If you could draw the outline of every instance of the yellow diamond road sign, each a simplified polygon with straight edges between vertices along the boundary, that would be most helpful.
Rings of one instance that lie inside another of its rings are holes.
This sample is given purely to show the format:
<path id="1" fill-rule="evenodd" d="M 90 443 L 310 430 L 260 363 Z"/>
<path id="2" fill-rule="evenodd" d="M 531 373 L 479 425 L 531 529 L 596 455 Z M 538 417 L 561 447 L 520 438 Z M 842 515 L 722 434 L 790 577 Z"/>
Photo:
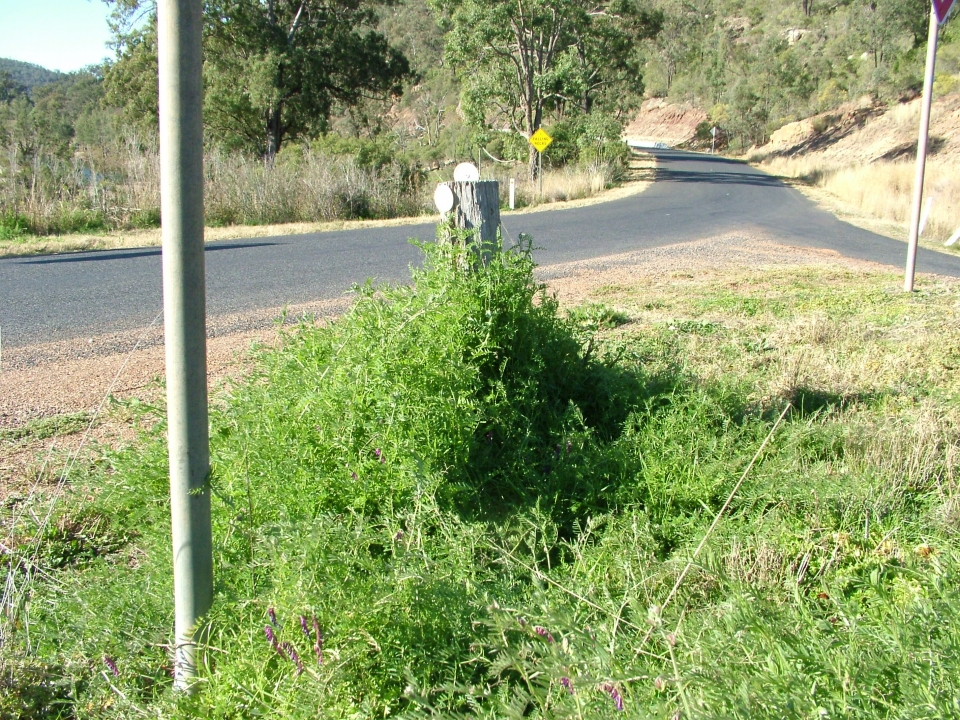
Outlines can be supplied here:
<path id="1" fill-rule="evenodd" d="M 530 137 L 529 141 L 537 151 L 542 153 L 552 142 L 553 138 L 541 128 Z"/>

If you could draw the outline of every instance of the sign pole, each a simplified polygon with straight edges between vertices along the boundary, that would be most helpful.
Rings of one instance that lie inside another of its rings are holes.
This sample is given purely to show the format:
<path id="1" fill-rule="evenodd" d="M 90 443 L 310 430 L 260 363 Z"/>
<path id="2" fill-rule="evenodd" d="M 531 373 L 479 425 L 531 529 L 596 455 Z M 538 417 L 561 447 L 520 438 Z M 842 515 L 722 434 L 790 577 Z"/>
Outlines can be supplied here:
<path id="1" fill-rule="evenodd" d="M 543 128 L 539 128 L 528 140 L 530 144 L 534 147 L 538 154 L 538 171 L 537 171 L 539 187 L 539 194 L 541 201 L 543 196 L 542 163 L 543 151 L 552 143 L 553 139 Z"/>
<path id="2" fill-rule="evenodd" d="M 543 198 L 543 182 L 542 159 L 543 152 L 538 150 L 538 171 L 539 193 L 541 202 Z"/>
<path id="3" fill-rule="evenodd" d="M 939 24 L 936 9 L 931 7 L 925 77 L 924 82 L 914 187 L 904 286 L 904 292 L 912 292 L 914 288 L 915 271 L 925 171 L 925 166 L 929 134 L 929 125 L 931 110 Z"/>
<path id="4" fill-rule="evenodd" d="M 188 693 L 194 690 L 197 671 L 198 623 L 212 606 L 213 576 L 209 468 L 205 307 L 202 90 L 202 0 L 161 0 L 158 5 L 158 38 L 163 291 L 168 420 L 168 435 L 175 606 L 174 688 Z"/>

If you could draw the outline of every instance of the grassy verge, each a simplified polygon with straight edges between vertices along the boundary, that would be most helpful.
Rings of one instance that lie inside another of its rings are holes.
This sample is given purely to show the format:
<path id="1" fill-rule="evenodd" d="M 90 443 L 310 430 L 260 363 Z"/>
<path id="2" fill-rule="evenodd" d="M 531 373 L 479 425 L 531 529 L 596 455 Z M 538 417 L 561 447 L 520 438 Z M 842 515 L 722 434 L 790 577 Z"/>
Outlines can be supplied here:
<path id="1" fill-rule="evenodd" d="M 505 170 L 496 167 L 493 176 L 501 182 L 502 206 L 507 207 L 508 179 L 512 176 L 517 178 L 517 213 L 579 207 L 622 197 L 640 192 L 650 185 L 653 163 L 652 157 L 635 153 L 623 177 L 611 178 L 608 171 L 573 168 L 545 171 L 543 196 L 533 182 L 525 179 L 525 166 Z M 160 229 L 152 228 L 106 232 L 93 232 L 58 235 L 34 235 L 27 232 L 0 232 L 0 257 L 156 246 L 160 245 Z M 427 213 L 427 204 L 423 202 L 423 214 L 385 219 L 363 220 L 333 220 L 317 222 L 282 222 L 270 224 L 234 224 L 205 228 L 205 238 L 208 242 L 222 240 L 281 236 L 412 225 L 430 222 L 435 216 Z M 512 213 L 505 209 L 505 216 Z"/>
<path id="2" fill-rule="evenodd" d="M 798 717 L 948 717 L 960 711 L 960 523 L 956 286 L 924 280 L 913 295 L 900 294 L 898 276 L 823 269 L 765 271 L 598 288 L 588 304 L 565 313 L 533 282 L 531 259 L 522 250 L 500 255 L 488 266 L 431 245 L 411 288 L 361 289 L 354 309 L 329 327 L 302 326 L 278 349 L 262 351 L 257 371 L 218 398 L 211 421 L 217 582 L 201 690 L 193 699 L 175 698 L 170 691 L 168 648 L 172 614 L 166 470 L 162 420 L 131 449 L 109 452 L 75 474 L 49 525 L 36 527 L 47 501 L 36 497 L 4 510 L 6 555 L 0 717 L 381 717 L 390 716 L 609 717 L 622 707 L 625 717 L 771 718 Z M 791 409 L 669 603 L 665 603 L 712 521 L 789 400 Z"/>
<path id="3" fill-rule="evenodd" d="M 794 181 L 795 186 L 845 220 L 875 232 L 905 241 L 907 237 L 914 178 L 914 163 L 902 161 L 876 162 L 863 166 L 846 166 L 836 162 L 828 162 L 814 156 L 795 158 L 777 158 L 753 163 L 772 174 Z M 929 159 L 925 181 L 925 204 L 933 197 L 928 220 L 919 244 L 929 248 L 952 253 L 960 252 L 960 245 L 944 248 L 944 242 L 960 228 L 960 184 L 953 161 Z"/>

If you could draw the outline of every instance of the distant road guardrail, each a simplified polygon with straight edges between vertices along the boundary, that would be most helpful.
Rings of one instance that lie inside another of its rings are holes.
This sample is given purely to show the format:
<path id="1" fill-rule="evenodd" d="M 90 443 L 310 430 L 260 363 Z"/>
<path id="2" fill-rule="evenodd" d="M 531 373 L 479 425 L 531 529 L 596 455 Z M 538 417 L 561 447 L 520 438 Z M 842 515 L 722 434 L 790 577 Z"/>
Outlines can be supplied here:
<path id="1" fill-rule="evenodd" d="M 644 140 L 626 140 L 628 146 L 636 148 L 651 149 L 671 149 L 670 145 L 662 141 Z"/>

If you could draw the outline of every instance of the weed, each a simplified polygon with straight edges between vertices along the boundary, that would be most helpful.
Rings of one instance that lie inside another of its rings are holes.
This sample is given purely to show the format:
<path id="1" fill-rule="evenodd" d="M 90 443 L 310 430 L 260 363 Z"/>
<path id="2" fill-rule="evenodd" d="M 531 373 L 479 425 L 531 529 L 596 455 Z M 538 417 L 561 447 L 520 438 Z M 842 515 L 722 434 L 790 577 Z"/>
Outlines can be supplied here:
<path id="1" fill-rule="evenodd" d="M 41 440 L 56 436 L 74 434 L 85 430 L 89 425 L 91 419 L 89 414 L 84 412 L 60 415 L 48 416 L 29 421 L 23 425 L 13 428 L 0 428 L 0 441 Z"/>
<path id="2" fill-rule="evenodd" d="M 359 287 L 352 311 L 330 325 L 301 324 L 279 348 L 258 351 L 257 371 L 230 386 L 210 414 L 217 598 L 205 625 L 203 689 L 190 699 L 172 694 L 168 655 L 172 589 L 164 422 L 145 423 L 142 440 L 124 451 L 106 451 L 87 476 L 77 475 L 36 557 L 4 556 L 4 583 L 29 590 L 26 603 L 4 607 L 3 677 L 38 678 L 6 685 L 3 702 L 27 716 L 308 717 L 450 716 L 576 718 L 689 716 L 707 718 L 955 716 L 958 693 L 958 437 L 956 377 L 927 367 L 938 350 L 959 343 L 952 286 L 923 284 L 915 297 L 887 291 L 897 278 L 824 271 L 758 271 L 661 290 L 603 289 L 603 297 L 623 310 L 595 304 L 566 314 L 535 280 L 527 243 L 483 258 L 458 244 L 422 245 L 426 260 L 409 287 Z M 11 537 L 35 537 L 31 507 L 19 507 Z M 787 398 L 796 404 L 758 455 Z M 643 316 L 668 307 L 672 320 Z"/>
<path id="3" fill-rule="evenodd" d="M 0 240 L 18 240 L 30 232 L 30 227 L 28 219 L 22 214 L 10 211 L 0 212 Z"/>
<path id="4" fill-rule="evenodd" d="M 603 304 L 595 303 L 573 308 L 568 314 L 571 320 L 589 330 L 595 331 L 603 329 L 611 329 L 630 322 L 630 317 L 626 313 L 613 309 Z"/>

